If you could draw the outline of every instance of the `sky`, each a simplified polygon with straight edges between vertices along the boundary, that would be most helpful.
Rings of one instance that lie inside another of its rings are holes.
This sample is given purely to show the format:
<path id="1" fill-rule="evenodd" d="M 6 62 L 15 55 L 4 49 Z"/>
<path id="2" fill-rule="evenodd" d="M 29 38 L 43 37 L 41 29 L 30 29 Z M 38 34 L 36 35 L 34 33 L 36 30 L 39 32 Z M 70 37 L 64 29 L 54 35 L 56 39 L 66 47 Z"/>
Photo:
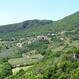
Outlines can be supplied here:
<path id="1" fill-rule="evenodd" d="M 64 17 L 74 13 L 78 11 L 79 11 L 79 0 L 0 0 L 0 25 L 10 24 L 12 23 L 16 23 L 26 20 L 39 19 L 43 20 L 42 19 L 54 20 L 58 20 L 63 18 Z"/>

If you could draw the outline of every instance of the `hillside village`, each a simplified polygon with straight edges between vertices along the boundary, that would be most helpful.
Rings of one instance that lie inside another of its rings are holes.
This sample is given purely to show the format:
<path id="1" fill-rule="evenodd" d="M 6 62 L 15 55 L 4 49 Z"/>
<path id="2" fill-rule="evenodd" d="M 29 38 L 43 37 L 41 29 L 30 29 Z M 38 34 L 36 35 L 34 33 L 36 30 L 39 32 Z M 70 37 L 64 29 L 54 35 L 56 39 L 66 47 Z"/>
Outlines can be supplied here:
<path id="1" fill-rule="evenodd" d="M 30 20 L 15 24 L 0 26 L 0 79 L 79 79 L 79 12 L 76 13 L 57 21 L 43 20 Z M 77 21 L 76 19 L 77 17 Z"/>

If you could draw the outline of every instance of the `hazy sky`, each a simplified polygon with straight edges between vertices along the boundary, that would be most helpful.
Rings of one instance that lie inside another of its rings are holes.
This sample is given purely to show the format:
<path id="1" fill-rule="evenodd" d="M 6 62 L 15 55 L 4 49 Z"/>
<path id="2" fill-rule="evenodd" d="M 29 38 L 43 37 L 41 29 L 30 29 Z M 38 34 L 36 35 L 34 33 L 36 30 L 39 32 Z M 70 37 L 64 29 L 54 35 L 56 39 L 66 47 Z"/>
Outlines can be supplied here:
<path id="1" fill-rule="evenodd" d="M 75 12 L 79 11 L 79 0 L 0 0 L 0 25 L 3 25 L 13 23 L 20 22 L 25 20 L 34 19 L 46 19 L 57 20 L 63 18 L 63 17 L 71 14 Z"/>

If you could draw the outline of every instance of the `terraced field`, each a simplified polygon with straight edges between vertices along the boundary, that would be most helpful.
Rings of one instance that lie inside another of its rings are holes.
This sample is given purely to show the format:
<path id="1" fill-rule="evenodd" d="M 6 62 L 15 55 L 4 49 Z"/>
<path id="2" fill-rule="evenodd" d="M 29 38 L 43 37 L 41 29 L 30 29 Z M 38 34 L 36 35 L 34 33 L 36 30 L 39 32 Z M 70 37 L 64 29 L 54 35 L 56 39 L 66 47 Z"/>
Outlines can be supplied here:
<path id="1" fill-rule="evenodd" d="M 23 69 L 24 70 L 26 71 L 28 69 L 32 67 L 33 66 L 23 66 L 25 67 L 21 67 L 13 68 L 12 71 L 13 75 L 14 75 L 19 72 L 19 70 Z"/>
<path id="2" fill-rule="evenodd" d="M 17 67 L 29 65 L 34 64 L 42 60 L 43 58 L 44 57 L 40 54 L 36 54 L 38 55 L 26 56 L 21 58 L 9 59 L 8 61 L 13 67 Z"/>

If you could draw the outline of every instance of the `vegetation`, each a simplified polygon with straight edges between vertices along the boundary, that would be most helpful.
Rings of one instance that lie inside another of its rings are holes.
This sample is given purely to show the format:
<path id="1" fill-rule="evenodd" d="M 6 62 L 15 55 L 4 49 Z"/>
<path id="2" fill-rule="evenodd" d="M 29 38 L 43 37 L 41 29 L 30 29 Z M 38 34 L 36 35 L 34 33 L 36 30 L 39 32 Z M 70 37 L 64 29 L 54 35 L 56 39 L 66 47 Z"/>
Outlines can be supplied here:
<path id="1" fill-rule="evenodd" d="M 13 24 L 2 26 L 0 26 L 0 79 L 79 79 L 79 12 L 76 13 L 57 21 L 43 20 L 31 20 L 25 21 L 21 23 Z"/>
<path id="2" fill-rule="evenodd" d="M 4 61 L 0 61 L 0 79 L 3 79 L 12 74 L 12 70 L 10 69 L 12 69 L 10 64 L 8 62 Z"/>

